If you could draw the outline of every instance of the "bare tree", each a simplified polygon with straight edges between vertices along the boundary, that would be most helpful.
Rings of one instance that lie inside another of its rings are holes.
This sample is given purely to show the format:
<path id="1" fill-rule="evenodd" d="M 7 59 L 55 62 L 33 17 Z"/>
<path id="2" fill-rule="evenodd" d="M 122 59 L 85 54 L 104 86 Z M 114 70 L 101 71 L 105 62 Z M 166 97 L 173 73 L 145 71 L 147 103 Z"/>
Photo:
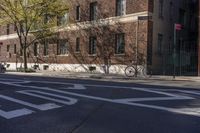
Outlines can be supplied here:
<path id="1" fill-rule="evenodd" d="M 88 12 L 90 7 L 85 5 L 90 5 L 90 1 L 86 0 L 83 6 L 85 8 L 81 8 L 81 21 L 79 22 L 74 22 L 75 26 L 77 27 L 78 31 L 74 31 L 82 38 L 81 42 L 84 42 L 86 46 L 82 46 L 80 52 L 79 50 L 77 54 L 76 47 L 74 44 L 69 44 L 69 50 L 71 55 L 75 58 L 78 63 L 82 65 L 85 70 L 88 70 L 88 67 L 83 64 L 95 64 L 99 66 L 102 68 L 105 74 L 109 74 L 110 66 L 113 64 L 112 61 L 114 59 L 115 51 L 115 34 L 117 33 L 121 33 L 123 28 L 122 29 L 122 24 L 117 20 L 119 19 L 110 19 L 108 18 L 112 15 L 109 13 L 115 13 L 114 9 L 109 9 L 109 11 L 104 9 L 106 5 L 106 2 L 96 3 L 93 4 L 97 4 L 96 12 L 95 17 L 97 18 L 90 18 L 89 14 Z M 95 41 L 95 46 L 93 53 L 91 53 L 89 44 L 92 43 L 89 41 Z M 79 3 L 79 0 L 75 2 Z M 77 18 L 73 18 L 74 21 Z M 92 21 L 87 21 L 89 19 Z"/>

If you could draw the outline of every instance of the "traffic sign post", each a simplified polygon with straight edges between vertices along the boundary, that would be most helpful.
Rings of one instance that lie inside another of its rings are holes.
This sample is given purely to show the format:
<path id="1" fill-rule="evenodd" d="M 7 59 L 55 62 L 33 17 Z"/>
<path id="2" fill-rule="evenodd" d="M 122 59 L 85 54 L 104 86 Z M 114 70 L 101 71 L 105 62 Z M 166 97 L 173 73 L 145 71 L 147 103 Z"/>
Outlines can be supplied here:
<path id="1" fill-rule="evenodd" d="M 182 29 L 182 25 L 180 24 L 174 24 L 174 41 L 173 54 L 173 79 L 175 79 L 176 75 L 176 64 L 175 66 L 176 62 L 176 44 L 177 40 L 176 42 L 177 38 L 177 31 L 181 31 Z"/>

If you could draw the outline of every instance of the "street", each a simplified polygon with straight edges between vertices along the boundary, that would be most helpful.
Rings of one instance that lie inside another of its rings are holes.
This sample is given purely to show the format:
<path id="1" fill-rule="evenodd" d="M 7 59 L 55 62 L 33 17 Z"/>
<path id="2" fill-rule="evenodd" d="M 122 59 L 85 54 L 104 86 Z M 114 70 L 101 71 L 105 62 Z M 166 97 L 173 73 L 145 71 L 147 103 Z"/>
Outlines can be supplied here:
<path id="1" fill-rule="evenodd" d="M 20 76 L 1 74 L 0 77 L 0 133 L 200 133 L 200 89 L 196 89 L 184 88 L 143 85 L 134 83 L 126 83 L 77 79 L 52 78 L 48 77 L 40 77 Z"/>

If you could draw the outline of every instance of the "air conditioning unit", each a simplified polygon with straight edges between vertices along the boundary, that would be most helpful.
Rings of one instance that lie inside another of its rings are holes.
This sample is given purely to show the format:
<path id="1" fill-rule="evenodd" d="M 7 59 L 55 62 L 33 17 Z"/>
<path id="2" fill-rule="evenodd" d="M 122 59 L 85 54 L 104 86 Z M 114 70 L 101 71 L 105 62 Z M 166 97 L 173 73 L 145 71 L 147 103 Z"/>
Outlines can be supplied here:
<path id="1" fill-rule="evenodd" d="M 49 70 L 49 65 L 44 65 L 43 68 L 43 70 Z"/>

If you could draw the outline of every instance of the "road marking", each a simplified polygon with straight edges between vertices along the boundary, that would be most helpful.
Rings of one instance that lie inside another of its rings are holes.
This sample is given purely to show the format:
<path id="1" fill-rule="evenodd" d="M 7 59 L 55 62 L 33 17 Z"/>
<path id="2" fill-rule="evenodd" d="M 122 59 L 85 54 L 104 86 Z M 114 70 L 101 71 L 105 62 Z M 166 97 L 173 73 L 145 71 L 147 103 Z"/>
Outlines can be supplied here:
<path id="1" fill-rule="evenodd" d="M 72 87 L 63 88 L 61 89 L 66 89 L 79 90 L 85 90 L 86 88 L 86 87 L 80 84 L 74 84 L 74 86 Z"/>
<path id="2" fill-rule="evenodd" d="M 21 87 L 26 87 L 34 89 L 38 89 L 51 91 L 64 94 L 86 98 L 96 100 L 108 102 L 121 104 L 135 106 L 140 107 L 153 109 L 166 111 L 175 113 L 191 115 L 194 115 L 199 117 L 199 115 L 191 114 L 186 112 L 180 111 L 182 109 L 177 109 L 165 107 L 153 105 L 142 104 L 140 103 L 135 103 L 127 101 L 123 101 L 122 99 L 118 100 L 119 99 L 111 99 L 99 97 L 92 96 L 81 94 L 70 92 L 59 90 L 53 89 L 46 87 L 29 86 L 15 84 L 11 84 L 14 86 Z M 195 99 L 191 97 L 189 97 L 181 96 L 169 93 L 157 91 L 155 91 L 143 88 L 135 88 L 137 87 L 131 89 L 135 90 L 139 90 L 154 93 L 165 95 L 172 97 L 172 99 L 177 100 L 177 98 L 182 98 L 178 100 L 184 100 L 184 98 L 188 100 L 189 99 Z M 155 99 L 154 100 L 155 102 Z"/>
<path id="3" fill-rule="evenodd" d="M 177 112 L 177 113 L 190 115 L 197 116 L 199 116 L 200 118 L 200 108 L 183 108 L 175 111 Z"/>
<path id="4" fill-rule="evenodd" d="M 77 103 L 78 100 L 74 98 L 70 98 L 70 97 L 58 95 L 50 93 L 40 91 L 32 90 L 25 90 L 21 91 L 16 91 L 19 93 L 31 96 L 40 98 L 52 101 L 59 103 L 61 103 L 67 105 L 72 105 L 76 103 Z M 55 97 L 65 99 L 69 101 L 65 101 L 53 98 L 40 95 L 37 95 L 40 94 L 41 94 Z M 34 94 L 34 93 L 38 93 L 38 94 Z"/>
<path id="5" fill-rule="evenodd" d="M 134 90 L 152 93 L 163 95 L 165 96 L 161 97 L 157 97 L 139 98 L 133 98 L 115 99 L 111 99 L 93 96 L 82 94 L 65 91 L 53 89 L 48 87 L 44 87 L 32 86 L 17 84 L 10 82 L 0 82 L 0 83 L 18 87 L 29 88 L 35 89 L 39 89 L 45 91 L 49 91 L 58 93 L 65 94 L 78 97 L 87 98 L 89 99 L 102 101 L 114 103 L 127 105 L 139 107 L 148 108 L 153 109 L 166 111 L 174 113 L 184 114 L 188 115 L 192 115 L 200 117 L 200 115 L 197 113 L 192 113 L 192 111 L 184 108 L 180 108 L 180 109 L 165 107 L 154 105 L 150 105 L 139 103 L 135 103 L 133 102 L 144 101 L 153 101 L 172 100 L 190 100 L 195 99 L 195 98 L 187 96 L 177 95 L 179 94 L 174 94 L 162 91 L 163 90 L 155 90 L 152 88 L 147 88 L 149 89 L 143 88 L 131 87 L 117 86 L 97 85 L 88 85 L 90 84 L 79 85 L 71 83 L 52 82 L 44 81 L 32 81 L 35 82 L 42 83 L 61 84 L 70 85 L 74 85 L 74 87 L 69 87 L 64 89 L 85 89 L 87 89 L 82 87 L 88 86 L 110 88 L 126 88 Z M 24 92 L 30 95 L 30 92 L 27 93 L 27 91 L 21 91 Z M 34 96 L 34 95 L 37 96 L 39 95 L 31 93 L 31 95 Z M 49 94 L 47 95 L 53 96 L 54 94 L 47 93 Z M 46 92 L 43 92 L 39 91 L 40 95 L 41 94 Z M 35 92 L 32 90 L 28 90 L 33 92 Z M 56 95 L 60 97 L 62 95 Z"/>
<path id="6" fill-rule="evenodd" d="M 0 116 L 7 119 L 10 119 L 23 116 L 26 115 L 28 115 L 34 113 L 34 111 L 24 108 L 22 109 L 14 110 L 6 112 L 7 111 L 0 110 Z"/>
<path id="7" fill-rule="evenodd" d="M 199 92 L 197 91 L 190 90 L 190 91 L 185 90 L 171 89 L 167 90 L 161 89 L 151 89 L 153 90 L 165 92 L 175 91 L 176 92 L 180 92 L 188 94 L 196 95 L 200 95 L 200 90 Z"/>
<path id="8" fill-rule="evenodd" d="M 52 109 L 62 107 L 58 105 L 57 105 L 54 103 L 50 103 L 38 105 L 27 102 L 17 99 L 13 98 L 8 96 L 0 95 L 0 98 L 10 101 L 23 105 L 38 109 L 38 110 L 42 110 L 43 111 Z"/>
<path id="9" fill-rule="evenodd" d="M 53 84 L 68 85 L 73 85 L 76 83 L 70 82 L 65 83 L 61 82 L 47 81 L 43 81 L 31 80 L 33 81 L 29 80 L 25 80 L 13 79 L 6 79 L 0 78 L 0 80 L 4 80 L 5 81 L 0 81 L 1 84 L 4 84 L 8 85 L 13 82 L 7 82 L 8 80 L 13 81 L 14 80 L 23 82 L 26 81 L 34 83 L 40 83 Z M 133 87 L 128 86 L 116 86 L 104 85 L 100 85 L 86 84 L 84 83 L 80 85 L 84 86 L 97 87 L 115 88 L 126 88 L 129 89 Z"/>
<path id="10" fill-rule="evenodd" d="M 155 97 L 141 98 L 132 98 L 118 99 L 114 101 L 125 102 L 137 102 L 152 101 L 160 101 L 175 100 L 190 100 L 195 98 L 180 96 L 176 96 L 178 97 Z"/>
<path id="11" fill-rule="evenodd" d="M 200 95 L 200 93 L 195 91 L 184 91 L 180 90 L 180 92 L 187 93 L 187 94 Z"/>
<path id="12" fill-rule="evenodd" d="M 17 84 L 18 83 L 23 84 L 27 84 L 32 82 L 30 81 L 22 81 L 24 82 L 20 81 L 14 81 L 16 82 L 11 82 Z"/>

